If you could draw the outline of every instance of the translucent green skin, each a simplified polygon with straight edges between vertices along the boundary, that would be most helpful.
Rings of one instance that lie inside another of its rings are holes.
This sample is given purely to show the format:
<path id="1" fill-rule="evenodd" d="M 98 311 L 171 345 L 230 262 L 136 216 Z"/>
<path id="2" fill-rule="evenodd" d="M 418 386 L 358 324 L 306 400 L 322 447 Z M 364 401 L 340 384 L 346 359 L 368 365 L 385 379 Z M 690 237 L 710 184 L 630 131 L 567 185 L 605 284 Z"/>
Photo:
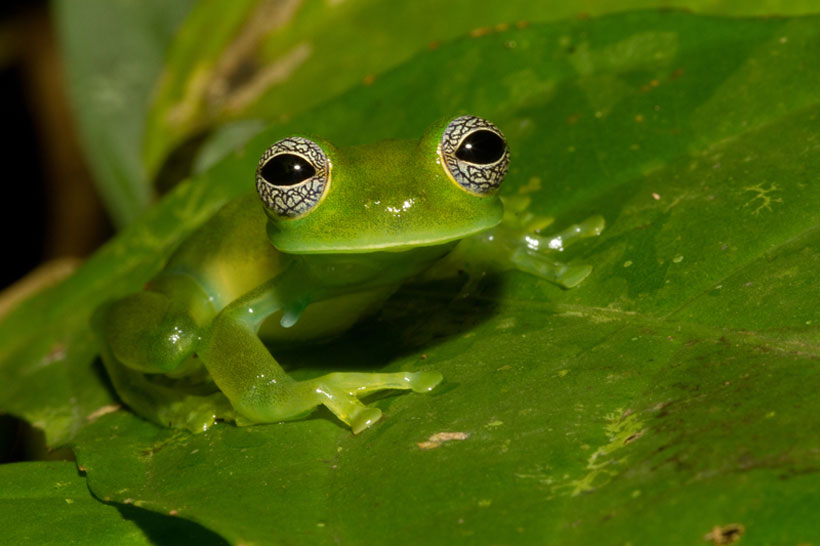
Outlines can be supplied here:
<path id="1" fill-rule="evenodd" d="M 363 316 L 374 311 L 408 278 L 419 274 L 450 251 L 459 239 L 491 228 L 500 222 L 504 211 L 497 195 L 478 196 L 465 191 L 446 174 L 436 151 L 445 124 L 435 125 L 419 141 L 389 141 L 344 150 L 321 142 L 332 164 L 330 187 L 315 210 L 295 219 L 268 218 L 255 192 L 228 204 L 180 246 L 160 273 L 143 290 L 107 306 L 96 313 L 93 325 L 101 340 L 103 360 L 119 395 L 137 413 L 160 424 L 203 431 L 217 419 L 233 419 L 239 424 L 266 423 L 301 418 L 322 403 L 357 433 L 380 418 L 380 410 L 362 405 L 357 396 L 382 389 L 430 390 L 443 379 L 439 372 L 359 373 L 334 373 L 309 381 L 295 382 L 282 370 L 261 339 L 275 348 L 278 343 L 315 340 L 344 331 Z"/>

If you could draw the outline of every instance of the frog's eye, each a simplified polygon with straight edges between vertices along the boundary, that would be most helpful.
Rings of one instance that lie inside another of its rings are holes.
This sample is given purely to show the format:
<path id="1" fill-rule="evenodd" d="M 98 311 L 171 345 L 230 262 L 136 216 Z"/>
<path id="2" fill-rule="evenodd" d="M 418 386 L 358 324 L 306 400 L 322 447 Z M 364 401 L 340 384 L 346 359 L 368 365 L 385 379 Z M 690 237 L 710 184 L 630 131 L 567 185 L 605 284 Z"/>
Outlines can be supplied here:
<path id="1" fill-rule="evenodd" d="M 443 165 L 448 176 L 462 188 L 470 193 L 478 195 L 487 195 L 493 193 L 499 186 L 505 177 L 509 163 L 509 151 L 504 137 L 500 130 L 488 121 L 474 116 L 461 116 L 451 121 L 444 130 L 438 150 Z"/>
<path id="2" fill-rule="evenodd" d="M 331 163 L 326 153 L 315 142 L 303 137 L 289 137 L 275 143 L 262 154 L 256 170 L 256 186 L 259 197 L 269 210 L 279 216 L 290 218 L 302 216 L 317 206 L 326 192 L 330 182 Z"/>

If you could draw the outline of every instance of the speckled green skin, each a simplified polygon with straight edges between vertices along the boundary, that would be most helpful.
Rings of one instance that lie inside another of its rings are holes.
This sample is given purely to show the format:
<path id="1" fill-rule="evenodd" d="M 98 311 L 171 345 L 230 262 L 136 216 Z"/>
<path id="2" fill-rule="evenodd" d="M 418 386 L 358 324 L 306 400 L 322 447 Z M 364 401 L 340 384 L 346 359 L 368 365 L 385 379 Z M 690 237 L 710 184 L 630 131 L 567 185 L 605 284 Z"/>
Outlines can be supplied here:
<path id="1" fill-rule="evenodd" d="M 498 225 L 504 210 L 497 195 L 479 196 L 464 191 L 445 174 L 436 151 L 445 124 L 436 124 L 419 141 L 390 141 L 341 150 L 319 140 L 332 162 L 331 183 L 320 204 L 308 214 L 294 219 L 267 217 L 254 192 L 227 205 L 179 247 L 162 272 L 140 292 L 113 303 L 97 313 L 94 322 L 102 340 L 104 361 L 119 395 L 134 411 L 160 424 L 203 431 L 217 419 L 233 419 L 239 424 L 265 423 L 300 418 L 322 403 L 358 433 L 381 417 L 378 409 L 365 407 L 357 397 L 380 389 L 408 389 L 426 393 L 442 380 L 439 372 L 339 373 L 304 382 L 294 381 L 280 368 L 261 338 L 274 347 L 280 342 L 307 341 L 342 332 L 364 315 L 375 310 L 408 278 L 417 275 L 448 252 L 459 239 Z"/>

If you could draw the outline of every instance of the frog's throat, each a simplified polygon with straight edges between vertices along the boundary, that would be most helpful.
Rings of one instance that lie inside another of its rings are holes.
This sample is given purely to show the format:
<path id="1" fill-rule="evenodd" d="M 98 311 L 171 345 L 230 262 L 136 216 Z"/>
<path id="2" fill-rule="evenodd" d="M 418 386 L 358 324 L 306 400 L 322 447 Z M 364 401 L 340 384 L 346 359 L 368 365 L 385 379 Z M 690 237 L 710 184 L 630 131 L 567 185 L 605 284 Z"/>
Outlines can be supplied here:
<path id="1" fill-rule="evenodd" d="M 423 237 L 416 239 L 406 239 L 401 241 L 366 244 L 346 244 L 342 241 L 329 243 L 324 245 L 315 245 L 307 246 L 291 245 L 277 237 L 276 227 L 269 221 L 267 225 L 267 231 L 269 239 L 278 251 L 288 254 L 349 254 L 379 252 L 404 252 L 416 248 L 443 245 L 469 237 L 496 227 L 501 221 L 501 217 L 496 220 L 476 226 L 470 229 L 440 237 Z"/>

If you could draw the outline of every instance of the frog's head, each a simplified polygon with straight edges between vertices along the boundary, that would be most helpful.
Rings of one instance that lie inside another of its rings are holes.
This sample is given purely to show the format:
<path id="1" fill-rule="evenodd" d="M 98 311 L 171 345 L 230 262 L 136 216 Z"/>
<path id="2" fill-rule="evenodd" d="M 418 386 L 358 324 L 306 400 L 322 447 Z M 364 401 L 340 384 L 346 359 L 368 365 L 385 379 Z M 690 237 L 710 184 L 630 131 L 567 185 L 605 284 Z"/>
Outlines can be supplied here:
<path id="1" fill-rule="evenodd" d="M 380 251 L 402 251 L 418 247 L 445 244 L 488 229 L 498 224 L 502 218 L 503 208 L 497 193 L 509 165 L 509 152 L 503 134 L 489 122 L 473 116 L 462 116 L 431 127 L 418 141 L 388 141 L 345 149 L 341 149 L 321 140 L 296 136 L 278 141 L 263 153 L 256 172 L 256 187 L 269 218 L 268 236 L 276 248 L 286 253 L 354 253 Z"/>

